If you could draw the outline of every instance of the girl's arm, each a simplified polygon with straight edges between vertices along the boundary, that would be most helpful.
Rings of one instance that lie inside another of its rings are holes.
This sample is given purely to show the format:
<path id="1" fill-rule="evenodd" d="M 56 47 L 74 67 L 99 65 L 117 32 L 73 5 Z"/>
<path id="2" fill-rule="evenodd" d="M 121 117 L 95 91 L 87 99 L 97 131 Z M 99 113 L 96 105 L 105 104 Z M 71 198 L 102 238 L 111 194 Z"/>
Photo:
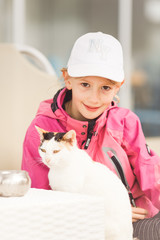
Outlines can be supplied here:
<path id="1" fill-rule="evenodd" d="M 139 119 L 134 113 L 130 112 L 127 116 L 124 121 L 124 139 L 125 145 L 124 147 L 126 152 L 129 157 L 130 162 L 133 168 L 133 171 L 136 176 L 139 183 L 141 189 L 157 208 L 160 209 L 160 157 L 155 153 L 147 147 L 145 138 L 142 129 L 141 124 Z"/>

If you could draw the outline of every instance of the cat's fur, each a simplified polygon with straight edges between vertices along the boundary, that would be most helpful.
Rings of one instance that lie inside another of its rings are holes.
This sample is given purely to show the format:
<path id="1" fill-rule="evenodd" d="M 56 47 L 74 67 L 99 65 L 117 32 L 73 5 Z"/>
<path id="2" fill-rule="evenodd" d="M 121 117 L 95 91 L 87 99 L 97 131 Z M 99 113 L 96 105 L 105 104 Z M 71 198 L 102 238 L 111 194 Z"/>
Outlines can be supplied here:
<path id="1" fill-rule="evenodd" d="M 78 148 L 76 142 L 76 134 L 74 130 L 69 131 L 65 134 L 55 133 L 49 133 L 37 127 L 36 128 L 40 135 L 41 140 L 41 144 L 39 148 L 39 153 L 42 159 L 43 163 L 50 168 L 48 178 L 49 176 L 49 182 L 52 189 L 55 190 L 79 193 L 100 196 L 104 197 L 105 205 L 105 232 L 106 240 L 132 240 L 132 225 L 131 208 L 129 199 L 127 191 L 119 178 L 104 165 L 93 161 L 90 157 L 85 151 Z"/>

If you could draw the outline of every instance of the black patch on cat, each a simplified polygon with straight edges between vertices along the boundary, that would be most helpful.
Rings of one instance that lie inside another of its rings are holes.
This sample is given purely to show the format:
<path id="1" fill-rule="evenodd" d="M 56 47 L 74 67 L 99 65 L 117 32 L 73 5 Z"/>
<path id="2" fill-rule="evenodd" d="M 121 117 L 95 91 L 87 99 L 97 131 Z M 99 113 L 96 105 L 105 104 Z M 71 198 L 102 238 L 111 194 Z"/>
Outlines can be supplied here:
<path id="1" fill-rule="evenodd" d="M 43 133 L 44 140 L 49 140 L 51 139 L 56 135 L 52 132 L 46 132 L 48 133 Z"/>
<path id="2" fill-rule="evenodd" d="M 53 138 L 54 136 L 55 141 L 60 142 L 63 138 L 63 136 L 67 133 L 61 132 L 57 133 L 51 132 L 45 132 L 47 133 L 43 133 L 43 141 L 42 142 L 46 140 L 49 140 Z"/>
<path id="3" fill-rule="evenodd" d="M 60 132 L 56 134 L 55 135 L 55 139 L 58 143 L 59 142 L 63 139 L 63 136 L 67 133 Z"/>

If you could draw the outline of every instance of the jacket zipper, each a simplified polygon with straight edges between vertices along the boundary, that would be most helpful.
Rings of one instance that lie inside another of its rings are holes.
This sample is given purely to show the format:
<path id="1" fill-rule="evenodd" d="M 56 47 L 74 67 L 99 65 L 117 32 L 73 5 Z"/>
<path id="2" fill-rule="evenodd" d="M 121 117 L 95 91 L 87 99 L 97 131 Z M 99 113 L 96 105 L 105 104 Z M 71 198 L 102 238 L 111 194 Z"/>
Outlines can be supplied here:
<path id="1" fill-rule="evenodd" d="M 93 137 L 94 131 L 93 130 L 96 123 L 96 119 L 93 120 L 88 123 L 88 125 L 87 138 L 84 148 L 85 150 L 88 149 L 89 145 L 91 141 L 92 135 Z"/>
<path id="2" fill-rule="evenodd" d="M 126 177 L 124 173 L 123 168 L 120 162 L 114 154 L 110 151 L 108 153 L 109 157 L 112 161 L 114 164 L 116 170 L 121 179 L 122 183 L 124 184 L 127 190 L 129 195 L 130 201 L 133 207 L 137 207 L 136 206 L 132 193 L 130 189 L 130 187 L 127 181 Z"/>

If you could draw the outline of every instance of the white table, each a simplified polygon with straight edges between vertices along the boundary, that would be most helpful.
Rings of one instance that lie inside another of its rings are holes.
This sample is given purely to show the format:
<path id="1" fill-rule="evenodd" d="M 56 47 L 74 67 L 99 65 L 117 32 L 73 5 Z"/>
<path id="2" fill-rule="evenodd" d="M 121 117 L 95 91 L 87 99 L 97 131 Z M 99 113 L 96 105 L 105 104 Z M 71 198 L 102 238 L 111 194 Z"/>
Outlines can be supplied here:
<path id="1" fill-rule="evenodd" d="M 84 195 L 59 192 L 48 190 L 34 189 L 30 189 L 26 195 L 22 197 L 9 197 L 11 198 L 0 197 L 0 239 L 5 240 L 104 240 L 104 211 L 103 200 L 100 198 Z"/>

